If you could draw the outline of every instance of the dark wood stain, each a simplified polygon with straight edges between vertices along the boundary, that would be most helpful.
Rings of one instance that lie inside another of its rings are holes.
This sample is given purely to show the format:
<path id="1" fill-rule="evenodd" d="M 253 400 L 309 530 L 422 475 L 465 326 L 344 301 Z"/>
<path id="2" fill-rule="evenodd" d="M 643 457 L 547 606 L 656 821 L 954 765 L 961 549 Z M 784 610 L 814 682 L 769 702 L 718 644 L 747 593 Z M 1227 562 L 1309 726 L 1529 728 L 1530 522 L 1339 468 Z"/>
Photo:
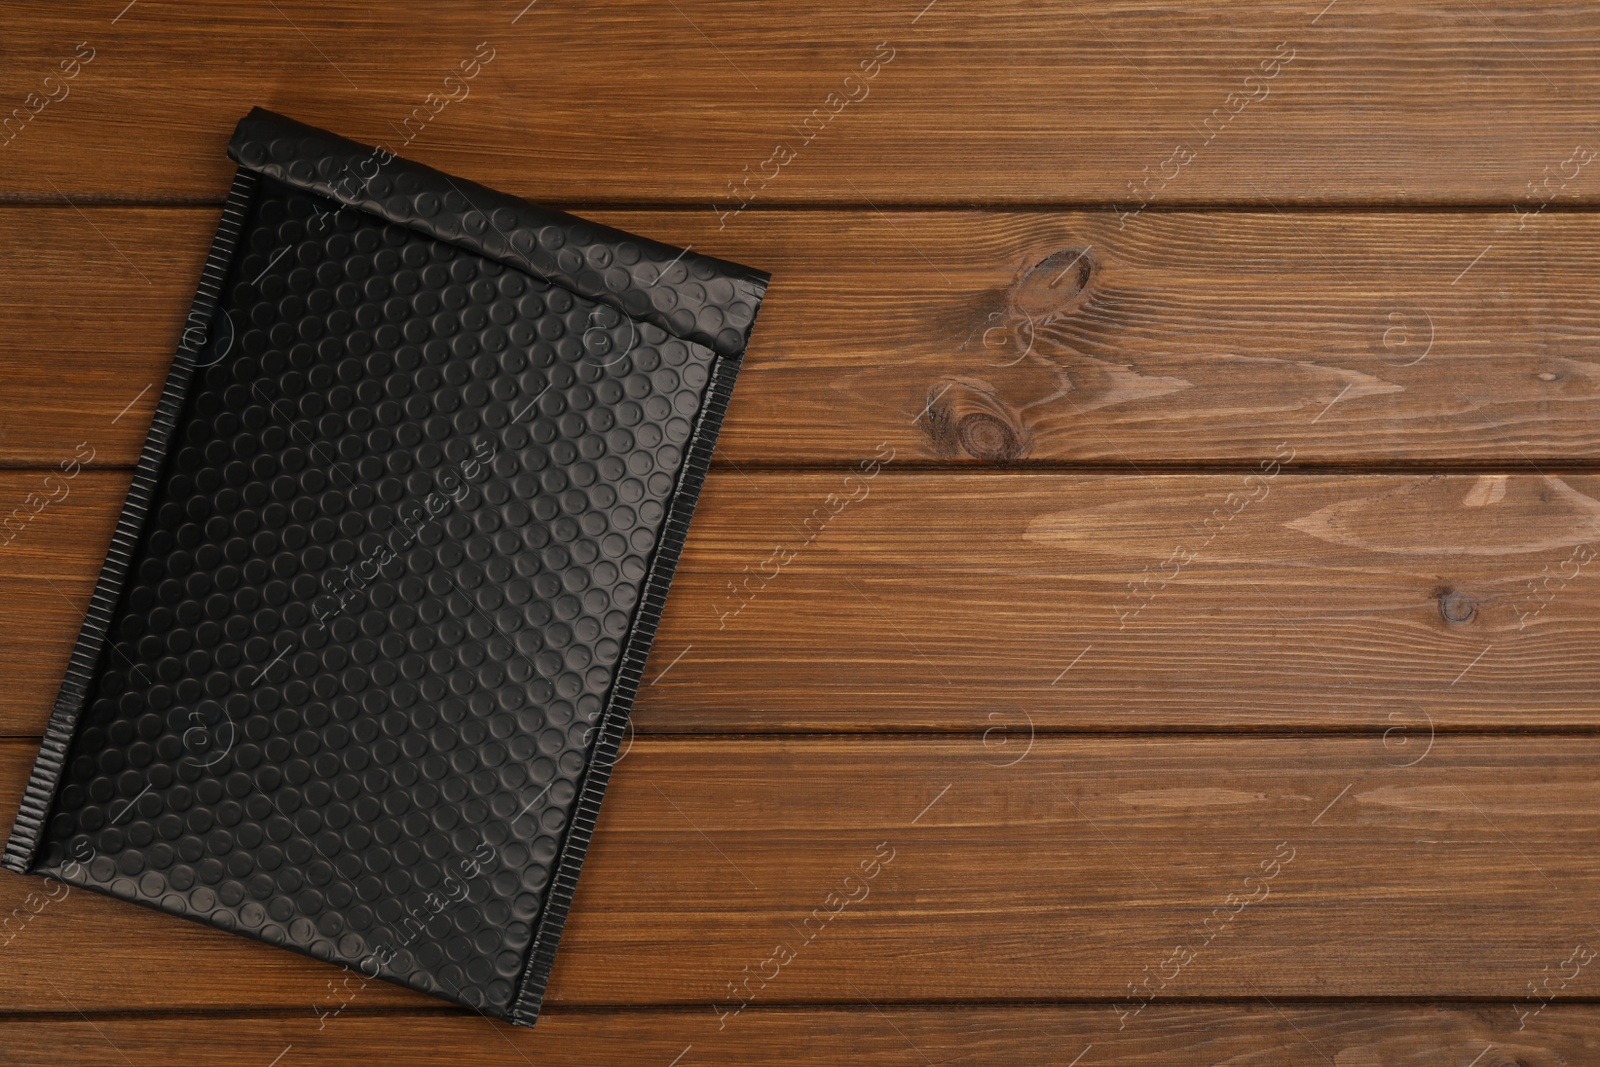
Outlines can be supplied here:
<path id="1" fill-rule="evenodd" d="M 92 446 L 94 463 L 0 551 L 0 811 L 16 804 L 177 341 L 231 169 L 221 149 L 236 118 L 258 103 L 368 142 L 385 141 L 483 41 L 496 58 L 401 154 L 499 188 L 775 274 L 679 572 L 537 1031 L 518 1031 L 304 958 L 82 891 L 46 901 L 43 882 L 0 873 L 0 1061 L 9 1064 L 839 1064 L 955 1063 L 1533 1067 L 1593 1061 L 1600 1042 L 1600 935 L 1583 916 L 1596 894 L 1600 699 L 1600 354 L 1600 181 L 1587 110 L 1600 88 L 1600 8 L 1529 1 L 1229 6 L 1125 1 L 744 5 L 731 0 L 233 5 L 121 0 L 44 7 L 6 27 L 5 106 L 37 113 L 0 131 L 0 515 L 23 505 L 64 457 Z M 712 206 L 874 53 L 895 57 L 732 218 Z M 96 52 L 62 95 L 44 82 L 79 42 Z M 843 882 L 867 855 L 891 855 L 869 884 Z"/>

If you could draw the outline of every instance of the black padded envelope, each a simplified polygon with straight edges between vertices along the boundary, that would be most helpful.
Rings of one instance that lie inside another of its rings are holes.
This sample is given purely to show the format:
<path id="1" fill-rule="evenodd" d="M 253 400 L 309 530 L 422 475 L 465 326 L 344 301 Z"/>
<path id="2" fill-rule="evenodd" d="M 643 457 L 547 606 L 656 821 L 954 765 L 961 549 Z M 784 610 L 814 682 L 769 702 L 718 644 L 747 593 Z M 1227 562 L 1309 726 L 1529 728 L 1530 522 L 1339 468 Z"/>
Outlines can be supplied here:
<path id="1" fill-rule="evenodd" d="M 538 207 L 258 109 L 242 120 L 228 150 L 240 169 L 4 857 L 4 863 L 270 942 L 528 1025 L 535 1020 L 604 790 L 768 274 Z"/>

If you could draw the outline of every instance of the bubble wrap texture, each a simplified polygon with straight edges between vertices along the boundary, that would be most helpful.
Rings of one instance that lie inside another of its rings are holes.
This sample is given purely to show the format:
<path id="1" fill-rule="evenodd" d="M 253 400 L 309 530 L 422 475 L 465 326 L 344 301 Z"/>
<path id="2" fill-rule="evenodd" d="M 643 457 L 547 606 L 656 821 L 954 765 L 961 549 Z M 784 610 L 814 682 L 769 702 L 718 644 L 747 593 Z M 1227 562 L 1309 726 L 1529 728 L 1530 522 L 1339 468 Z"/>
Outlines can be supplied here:
<path id="1" fill-rule="evenodd" d="M 521 200 L 414 163 L 393 164 L 394 156 L 256 107 L 238 126 L 228 153 L 243 166 L 401 223 L 444 240 L 471 242 L 496 259 L 726 355 L 737 355 L 745 349 L 768 278 L 763 272 L 640 237 Z"/>
<path id="2" fill-rule="evenodd" d="M 261 180 L 149 508 L 32 869 L 303 952 L 504 1016 L 511 1010 L 609 691 L 717 354 L 500 262 L 266 177 Z"/>

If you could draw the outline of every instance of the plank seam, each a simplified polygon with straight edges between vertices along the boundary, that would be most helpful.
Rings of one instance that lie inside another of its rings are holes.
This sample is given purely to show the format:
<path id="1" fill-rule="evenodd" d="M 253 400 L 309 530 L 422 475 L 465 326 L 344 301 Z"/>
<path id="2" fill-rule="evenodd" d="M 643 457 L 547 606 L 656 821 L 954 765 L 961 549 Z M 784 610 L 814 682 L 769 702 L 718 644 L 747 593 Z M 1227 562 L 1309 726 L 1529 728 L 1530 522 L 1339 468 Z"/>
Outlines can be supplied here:
<path id="1" fill-rule="evenodd" d="M 1397 726 L 1370 724 L 1345 727 L 1259 728 L 1245 725 L 1198 728 L 1191 727 L 1132 729 L 1102 729 L 1035 726 L 1033 737 L 1086 740 L 1101 742 L 1142 740 L 1195 742 L 1231 740 L 1264 742 L 1370 740 Z M 772 731 L 680 730 L 651 731 L 634 726 L 636 742 L 648 745 L 688 742 L 720 744 L 760 743 L 861 742 L 948 740 L 952 742 L 980 740 L 997 727 L 976 725 L 939 728 L 883 730 L 861 729 L 776 730 Z M 1600 724 L 1584 727 L 1558 726 L 1517 728 L 1466 725 L 1458 727 L 1434 725 L 1433 736 L 1440 738 L 1527 741 L 1557 740 L 1586 741 L 1600 740 Z M 0 734 L 0 745 L 40 745 L 44 734 Z M 703 713 L 699 708 L 681 706 L 652 709 L 652 714 L 669 715 Z M 879 713 L 869 708 L 864 715 Z"/>
<path id="2" fill-rule="evenodd" d="M 1279 201 L 1262 198 L 1227 201 L 1177 199 L 1145 205 L 1140 214 L 1272 214 L 1276 215 L 1425 214 L 1492 215 L 1509 213 L 1505 199 L 1448 201 L 1366 200 Z M 1082 213 L 1121 214 L 1129 201 L 1105 200 L 881 200 L 820 199 L 791 201 L 775 200 L 744 206 L 751 214 L 856 212 L 861 213 L 1039 214 Z M 638 200 L 616 199 L 572 200 L 540 196 L 536 193 L 523 194 L 551 209 L 565 211 L 643 211 L 693 214 L 707 211 L 704 197 L 687 196 L 680 200 Z M 108 194 L 76 194 L 72 206 L 89 209 L 195 210 L 220 208 L 226 202 L 210 197 L 162 199 L 121 198 Z M 58 194 L 0 192 L 0 209 L 63 208 Z M 1600 214 L 1600 198 L 1592 195 L 1546 204 L 1541 214 L 1587 215 Z"/>
<path id="3" fill-rule="evenodd" d="M 1021 477 L 1051 475 L 1117 478 L 1149 476 L 1229 476 L 1258 473 L 1260 458 L 1209 462 L 1144 461 L 1138 464 L 1042 460 L 1024 460 L 1001 463 L 896 460 L 895 467 L 882 470 L 876 477 L 891 479 L 934 474 L 955 477 Z M 1417 477 L 1433 475 L 1538 477 L 1555 473 L 1574 475 L 1600 475 L 1600 458 L 1536 457 L 1521 462 L 1493 461 L 1448 461 L 1382 464 L 1341 461 L 1297 460 L 1290 477 L 1380 476 Z M 717 457 L 708 468 L 716 473 L 793 475 L 859 473 L 860 458 L 789 463 L 762 460 L 738 461 Z M 0 475 L 57 469 L 55 461 L 0 461 Z M 99 474 L 125 474 L 138 468 L 131 463 L 85 464 L 84 471 Z"/>
<path id="4" fill-rule="evenodd" d="M 1289 994 L 1264 997 L 1210 995 L 1165 997 L 1159 1006 L 1172 1008 L 1289 1006 L 1314 1009 L 1366 1009 L 1384 1011 L 1423 1007 L 1467 1011 L 1483 1007 L 1503 1007 L 1527 1002 L 1528 995 L 1466 998 L 1420 994 L 1385 997 L 1361 996 L 1313 996 Z M 935 1000 L 923 999 L 858 1001 L 779 1001 L 747 1007 L 751 1013 L 802 1014 L 829 1012 L 873 1014 L 877 1008 L 950 1012 L 991 1010 L 1102 1009 L 1127 1002 L 1127 997 L 1071 998 L 1030 997 Z M 80 1021 L 83 1017 L 140 1019 L 299 1018 L 306 1014 L 304 1007 L 134 1008 L 100 1008 L 80 1004 L 81 1010 L 42 1009 L 37 1011 L 9 1009 L 0 1013 L 0 1021 Z M 678 1002 L 588 1003 L 550 1003 L 544 1009 L 545 1015 L 704 1015 L 705 1002 Z M 361 1015 L 372 1018 L 411 1016 L 476 1019 L 468 1010 L 441 1003 L 438 1007 L 398 1005 L 342 1008 L 341 1017 Z M 1563 996 L 1545 1008 L 1600 1009 L 1600 997 Z"/>

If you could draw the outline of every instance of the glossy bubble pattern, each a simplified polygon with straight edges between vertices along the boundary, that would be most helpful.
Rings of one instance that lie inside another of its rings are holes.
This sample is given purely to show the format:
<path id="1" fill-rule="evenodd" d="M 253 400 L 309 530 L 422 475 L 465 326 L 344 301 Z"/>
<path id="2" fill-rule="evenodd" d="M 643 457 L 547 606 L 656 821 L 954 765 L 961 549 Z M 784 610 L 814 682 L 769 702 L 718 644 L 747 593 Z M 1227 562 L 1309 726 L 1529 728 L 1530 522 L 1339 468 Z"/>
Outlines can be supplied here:
<path id="1" fill-rule="evenodd" d="M 393 156 L 259 108 L 242 120 L 229 147 L 230 156 L 251 170 L 371 212 L 443 240 L 471 245 L 496 259 L 718 352 L 735 357 L 745 350 L 768 281 L 765 272 L 642 237 L 513 197 Z"/>
<path id="2" fill-rule="evenodd" d="M 511 267 L 339 203 L 263 177 L 193 383 L 60 784 L 37 870 L 502 1014 L 512 1002 L 586 764 L 715 357 L 712 351 Z"/>

